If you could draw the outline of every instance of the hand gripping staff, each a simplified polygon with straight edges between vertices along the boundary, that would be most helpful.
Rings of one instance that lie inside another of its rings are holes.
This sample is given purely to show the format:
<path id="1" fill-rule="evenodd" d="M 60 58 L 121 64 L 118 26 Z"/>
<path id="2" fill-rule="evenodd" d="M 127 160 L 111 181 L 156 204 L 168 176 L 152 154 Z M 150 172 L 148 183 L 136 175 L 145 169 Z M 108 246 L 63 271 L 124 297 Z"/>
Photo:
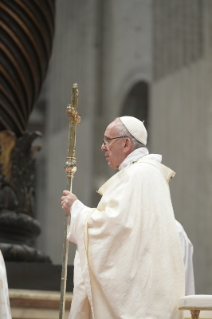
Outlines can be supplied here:
<path id="1" fill-rule="evenodd" d="M 77 84 L 73 84 L 72 89 L 72 95 L 71 104 L 68 105 L 66 110 L 70 120 L 69 131 L 69 145 L 68 152 L 65 165 L 65 169 L 67 177 L 67 189 L 72 192 L 72 187 L 74 175 L 77 169 L 75 153 L 76 137 L 76 125 L 80 124 L 81 118 L 78 113 L 77 109 L 78 105 L 78 89 Z M 68 216 L 66 216 L 64 235 L 64 240 L 63 253 L 62 262 L 61 283 L 60 300 L 59 319 L 64 319 L 65 311 L 65 301 L 66 285 L 67 273 L 68 251 L 69 243 L 67 239 L 68 228 L 70 221 Z"/>

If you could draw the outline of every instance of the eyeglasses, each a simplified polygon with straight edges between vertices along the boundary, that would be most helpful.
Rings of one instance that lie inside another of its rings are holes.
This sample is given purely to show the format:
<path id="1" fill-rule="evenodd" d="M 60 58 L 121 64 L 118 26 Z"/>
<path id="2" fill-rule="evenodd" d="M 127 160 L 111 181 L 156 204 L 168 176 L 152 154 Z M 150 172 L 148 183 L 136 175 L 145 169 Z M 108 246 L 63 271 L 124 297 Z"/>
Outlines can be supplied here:
<path id="1" fill-rule="evenodd" d="M 126 136 L 118 136 L 120 137 L 116 137 L 112 138 L 106 137 L 106 140 L 104 137 L 103 141 L 103 145 L 106 146 L 110 143 L 108 142 L 115 139 L 124 138 L 128 137 Z"/>

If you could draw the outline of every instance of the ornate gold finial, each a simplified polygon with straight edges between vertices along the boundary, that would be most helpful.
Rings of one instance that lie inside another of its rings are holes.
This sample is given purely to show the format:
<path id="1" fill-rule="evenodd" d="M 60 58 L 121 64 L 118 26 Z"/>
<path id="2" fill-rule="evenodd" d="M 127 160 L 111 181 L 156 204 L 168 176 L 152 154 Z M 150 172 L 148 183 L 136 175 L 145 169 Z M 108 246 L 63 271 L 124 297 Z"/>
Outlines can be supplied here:
<path id="1" fill-rule="evenodd" d="M 76 125 L 79 125 L 81 121 L 81 117 L 79 115 L 77 110 L 78 106 L 78 95 L 79 93 L 77 84 L 75 82 L 72 87 L 72 93 L 71 104 L 68 104 L 66 111 L 68 116 L 69 116 L 70 121 L 69 136 L 69 146 L 67 159 L 65 165 L 65 170 L 67 175 L 68 183 L 68 190 L 72 191 L 72 183 L 74 175 L 77 170 L 76 160 L 75 155 L 76 133 Z"/>

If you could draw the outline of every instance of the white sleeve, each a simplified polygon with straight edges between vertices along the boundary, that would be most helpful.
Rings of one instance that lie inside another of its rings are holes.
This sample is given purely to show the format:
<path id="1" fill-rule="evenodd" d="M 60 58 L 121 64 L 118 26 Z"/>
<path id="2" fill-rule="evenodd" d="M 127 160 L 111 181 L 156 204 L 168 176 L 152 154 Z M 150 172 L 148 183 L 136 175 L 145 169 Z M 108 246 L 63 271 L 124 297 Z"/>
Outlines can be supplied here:
<path id="1" fill-rule="evenodd" d="M 193 246 L 183 228 L 181 224 L 177 221 L 176 222 L 178 230 L 183 257 L 185 270 L 185 295 L 194 295 L 195 293 L 195 283 L 193 265 Z"/>
<path id="2" fill-rule="evenodd" d="M 71 214 L 70 226 L 69 231 L 67 237 L 68 240 L 76 244 L 77 244 L 77 241 L 75 231 L 75 227 L 78 216 L 80 212 L 85 206 L 80 200 L 75 200 L 70 210 Z"/>
<path id="3" fill-rule="evenodd" d="M 195 293 L 195 283 L 194 279 L 193 260 L 193 246 L 190 241 L 186 236 L 185 238 L 184 249 L 185 253 L 184 257 L 185 271 L 186 289 L 186 295 L 194 295 Z"/>
<path id="4" fill-rule="evenodd" d="M 11 319 L 10 307 L 9 296 L 8 287 L 6 270 L 3 258 L 1 251 L 0 252 L 0 318 L 3 319 Z"/>

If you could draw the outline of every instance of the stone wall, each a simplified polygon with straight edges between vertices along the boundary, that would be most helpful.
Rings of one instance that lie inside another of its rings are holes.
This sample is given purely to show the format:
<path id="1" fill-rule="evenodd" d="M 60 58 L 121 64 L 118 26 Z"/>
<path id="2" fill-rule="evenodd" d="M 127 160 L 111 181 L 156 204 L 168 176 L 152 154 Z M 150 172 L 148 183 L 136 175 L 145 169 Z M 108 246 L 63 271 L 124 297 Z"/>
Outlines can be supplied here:
<path id="1" fill-rule="evenodd" d="M 130 90 L 137 83 L 141 81 L 148 83 L 151 79 L 151 1 L 147 0 L 143 1 L 134 0 L 129 2 L 120 0 L 112 1 L 90 0 L 76 1 L 58 0 L 56 10 L 56 30 L 53 51 L 49 71 L 40 99 L 46 105 L 45 130 L 42 144 L 43 148 L 40 158 L 40 162 L 46 169 L 38 168 L 38 194 L 37 203 L 38 217 L 42 225 L 42 233 L 37 241 L 37 246 L 42 248 L 52 259 L 54 263 L 61 263 L 62 259 L 63 233 L 64 216 L 60 206 L 61 191 L 66 188 L 66 178 L 63 166 L 65 162 L 68 144 L 68 118 L 66 114 L 66 107 L 71 101 L 71 88 L 73 83 L 78 83 L 79 91 L 79 106 L 78 111 L 82 118 L 82 122 L 77 128 L 77 134 L 76 153 L 78 168 L 74 179 L 73 190 L 86 205 L 92 206 L 96 205 L 100 198 L 96 191 L 105 180 L 114 173 L 108 168 L 100 148 L 105 128 L 114 118 L 122 114 L 122 108 Z M 70 243 L 70 254 L 69 263 L 73 263 L 75 246 Z"/>
<path id="2" fill-rule="evenodd" d="M 178 8 L 180 12 L 187 12 L 188 16 L 184 21 L 178 22 L 179 15 L 170 14 L 170 6 L 177 1 L 163 1 L 158 1 L 154 8 L 157 18 L 154 25 L 154 32 L 155 42 L 154 51 L 157 56 L 153 63 L 154 71 L 154 80 L 152 84 L 151 99 L 151 112 L 150 121 L 151 125 L 152 147 L 156 152 L 163 154 L 163 162 L 176 171 L 176 176 L 170 185 L 176 218 L 181 222 L 194 246 L 194 267 L 197 293 L 212 293 L 212 280 L 211 276 L 212 270 L 212 196 L 211 172 L 212 158 L 212 97 L 211 88 L 212 78 L 211 39 L 212 31 L 210 17 L 212 10 L 212 3 L 208 1 L 183 1 Z M 163 21 L 166 21 L 167 36 L 158 35 Z M 188 30 L 186 37 L 187 41 L 191 46 L 180 43 L 180 38 Z M 177 27 L 179 28 L 177 38 L 175 32 Z M 169 40 L 176 38 L 171 45 Z M 189 11 L 185 8 L 189 4 Z M 172 18 L 167 16 L 168 11 Z M 197 20 L 196 28 L 193 26 Z M 186 60 L 180 59 L 184 56 Z M 167 57 L 167 65 L 165 62 Z"/>

